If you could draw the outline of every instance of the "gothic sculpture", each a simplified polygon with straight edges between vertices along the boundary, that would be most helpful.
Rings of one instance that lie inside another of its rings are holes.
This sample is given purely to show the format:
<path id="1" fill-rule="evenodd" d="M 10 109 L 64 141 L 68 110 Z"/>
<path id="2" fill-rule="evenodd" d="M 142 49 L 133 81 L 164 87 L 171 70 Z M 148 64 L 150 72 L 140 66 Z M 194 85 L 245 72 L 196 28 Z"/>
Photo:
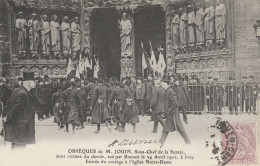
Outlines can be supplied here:
<path id="1" fill-rule="evenodd" d="M 123 18 L 119 23 L 119 27 L 121 31 L 120 30 L 121 44 L 121 55 L 124 57 L 132 56 L 132 46 L 131 35 L 132 25 L 131 21 L 127 18 L 127 14 L 125 13 L 123 13 Z"/>
<path id="2" fill-rule="evenodd" d="M 51 50 L 53 53 L 55 58 L 60 58 L 60 26 L 57 20 L 57 15 L 53 15 L 52 17 L 52 21 L 50 22 L 51 36 Z"/>
<path id="3" fill-rule="evenodd" d="M 33 13 L 30 20 L 28 21 L 29 33 L 30 53 L 31 51 L 32 57 L 33 58 L 37 58 L 37 54 L 39 49 L 40 37 L 39 35 L 40 25 L 39 21 L 37 19 L 37 14 Z"/>
<path id="4" fill-rule="evenodd" d="M 81 38 L 81 31 L 79 23 L 79 18 L 77 17 L 75 17 L 74 23 L 73 21 L 71 25 L 72 41 L 72 52 L 78 52 L 80 50 Z"/>
<path id="5" fill-rule="evenodd" d="M 226 8 L 222 1 L 221 0 L 217 0 L 216 2 L 215 17 L 215 21 L 216 37 L 216 42 L 221 46 L 219 47 L 223 47 L 224 41 L 226 37 L 225 38 L 226 20 Z"/>
<path id="6" fill-rule="evenodd" d="M 177 11 L 173 10 L 171 12 L 173 17 L 171 22 L 172 38 L 173 43 L 172 44 L 173 48 L 176 48 L 174 49 L 178 48 L 179 44 L 180 46 L 180 31 L 179 33 L 180 20 L 179 15 L 175 12 Z"/>
<path id="7" fill-rule="evenodd" d="M 61 25 L 62 36 L 63 52 L 66 57 L 70 52 L 70 47 L 71 49 L 70 45 L 71 31 L 69 21 L 67 16 L 65 16 L 63 21 Z"/>
<path id="8" fill-rule="evenodd" d="M 19 12 L 18 15 L 18 19 L 16 19 L 17 38 L 18 46 L 18 53 L 20 57 L 20 58 L 24 58 L 25 57 L 26 49 L 26 41 L 27 35 L 26 31 L 27 27 L 27 22 L 24 18 L 24 16 L 23 12 Z"/>
<path id="9" fill-rule="evenodd" d="M 43 15 L 42 17 L 41 24 L 41 29 L 40 27 L 41 33 L 41 38 L 43 55 L 45 57 L 49 55 L 50 47 L 50 34 L 49 36 L 50 30 L 50 26 L 48 21 L 47 20 L 47 15 Z"/>

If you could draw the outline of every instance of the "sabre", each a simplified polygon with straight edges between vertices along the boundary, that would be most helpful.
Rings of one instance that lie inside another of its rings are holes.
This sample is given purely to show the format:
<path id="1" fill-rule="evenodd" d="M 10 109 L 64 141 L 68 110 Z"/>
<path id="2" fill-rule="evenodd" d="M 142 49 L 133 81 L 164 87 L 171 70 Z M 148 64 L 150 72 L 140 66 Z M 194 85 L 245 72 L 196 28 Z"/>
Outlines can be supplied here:
<path id="1" fill-rule="evenodd" d="M 2 124 L 3 132 L 4 142 L 4 146 L 6 146 L 6 140 L 5 142 L 6 137 L 5 134 L 6 136 L 5 129 L 5 122 L 3 120 L 3 112 L 2 115 Z M 0 102 L 1 106 L 1 110 L 3 111 L 3 106 L 4 108 L 3 103 L 4 102 Z"/>

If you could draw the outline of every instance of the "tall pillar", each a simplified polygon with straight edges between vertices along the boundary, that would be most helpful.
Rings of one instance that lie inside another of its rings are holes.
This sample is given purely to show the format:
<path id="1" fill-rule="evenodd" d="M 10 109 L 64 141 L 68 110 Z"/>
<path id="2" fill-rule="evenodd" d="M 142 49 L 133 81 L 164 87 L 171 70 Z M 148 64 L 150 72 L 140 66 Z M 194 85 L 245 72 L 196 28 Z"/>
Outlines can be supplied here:
<path id="1" fill-rule="evenodd" d="M 171 13 L 171 7 L 169 6 L 164 6 L 165 12 L 165 21 L 166 27 L 165 25 L 166 31 L 166 58 L 167 70 L 167 74 L 170 75 L 175 73 L 175 60 L 174 62 L 175 53 L 172 46 L 171 27 L 172 14 Z"/>

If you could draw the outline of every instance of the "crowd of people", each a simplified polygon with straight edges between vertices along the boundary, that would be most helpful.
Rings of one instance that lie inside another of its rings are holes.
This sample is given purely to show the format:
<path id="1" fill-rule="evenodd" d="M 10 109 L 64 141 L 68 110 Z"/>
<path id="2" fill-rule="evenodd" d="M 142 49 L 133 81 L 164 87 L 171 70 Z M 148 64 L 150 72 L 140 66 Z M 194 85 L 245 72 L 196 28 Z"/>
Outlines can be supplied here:
<path id="1" fill-rule="evenodd" d="M 243 77 L 241 84 L 237 84 L 235 78 L 230 78 L 228 84 L 220 84 L 216 78 L 209 77 L 208 83 L 201 83 L 197 76 L 190 78 L 179 75 L 171 75 L 173 76 L 164 75 L 162 79 L 158 78 L 154 78 L 149 74 L 147 80 L 139 77 L 135 78 L 126 77 L 119 81 L 113 77 L 108 80 L 100 74 L 98 78 L 91 78 L 87 80 L 82 80 L 75 78 L 58 79 L 54 81 L 47 76 L 34 78 L 35 87 L 27 88 L 33 98 L 30 103 L 34 110 L 37 114 L 40 121 L 54 116 L 54 122 L 57 123 L 58 129 L 64 128 L 66 132 L 69 132 L 69 125 L 71 125 L 71 133 L 75 134 L 76 129 L 83 129 L 85 122 L 98 125 L 95 134 L 101 131 L 101 124 L 105 124 L 111 133 L 112 122 L 116 124 L 115 130 L 119 132 L 125 132 L 125 127 L 127 123 L 133 126 L 133 133 L 137 132 L 136 126 L 140 120 L 139 117 L 146 115 L 152 116 L 150 120 L 154 122 L 153 131 L 156 134 L 159 123 L 164 127 L 161 140 L 163 144 L 169 132 L 177 130 L 184 139 L 185 143 L 191 143 L 182 125 L 180 117 L 180 113 L 182 113 L 184 122 L 188 123 L 186 112 L 200 114 L 205 108 L 209 112 L 216 114 L 221 114 L 224 106 L 229 107 L 230 113 L 238 115 L 238 106 L 242 107 L 242 113 L 245 105 L 245 112 L 257 114 L 256 109 L 256 103 L 258 96 L 258 86 L 254 81 L 252 76 L 248 77 Z M 15 97 L 24 86 L 25 80 L 19 77 L 17 84 L 11 90 L 7 81 L 1 77 L 1 94 L 1 101 L 4 107 L 3 117 L 7 117 L 15 109 L 21 107 L 21 103 L 18 102 L 23 99 Z M 223 103 L 225 98 L 226 104 Z"/>

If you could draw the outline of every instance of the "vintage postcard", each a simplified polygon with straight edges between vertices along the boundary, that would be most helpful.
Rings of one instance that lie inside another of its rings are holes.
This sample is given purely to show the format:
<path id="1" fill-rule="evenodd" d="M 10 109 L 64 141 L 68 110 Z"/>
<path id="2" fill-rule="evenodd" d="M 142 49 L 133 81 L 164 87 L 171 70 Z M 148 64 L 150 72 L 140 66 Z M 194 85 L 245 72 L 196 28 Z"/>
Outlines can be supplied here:
<path id="1" fill-rule="evenodd" d="M 69 166 L 73 165 L 78 166 L 156 166 L 160 165 L 179 166 L 260 166 L 260 133 L 260 0 L 83 0 L 0 0 L 0 166 Z"/>

